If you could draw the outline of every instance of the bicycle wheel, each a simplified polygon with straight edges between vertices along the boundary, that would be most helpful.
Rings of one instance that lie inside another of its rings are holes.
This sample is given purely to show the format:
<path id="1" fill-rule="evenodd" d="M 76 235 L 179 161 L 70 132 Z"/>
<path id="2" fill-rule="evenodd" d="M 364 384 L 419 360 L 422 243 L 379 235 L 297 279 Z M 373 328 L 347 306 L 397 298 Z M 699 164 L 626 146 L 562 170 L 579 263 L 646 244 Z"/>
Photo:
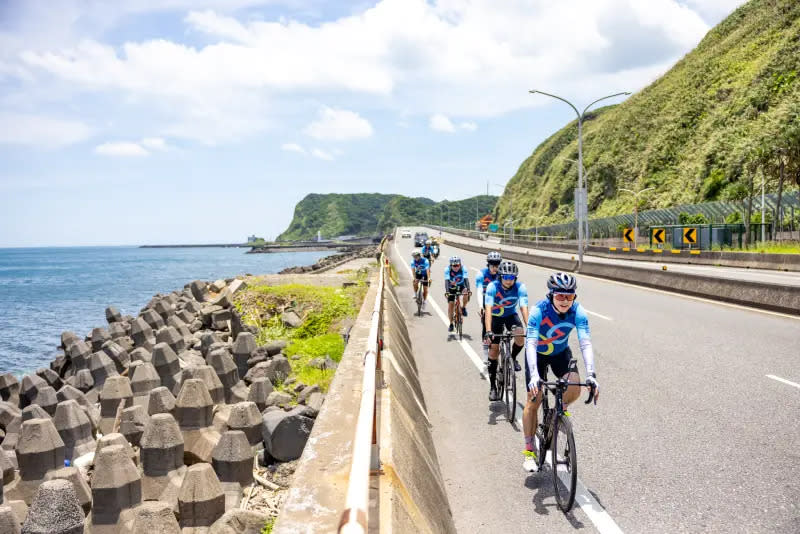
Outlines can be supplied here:
<path id="1" fill-rule="evenodd" d="M 573 433 L 570 421 L 565 416 L 554 418 L 553 422 L 554 426 L 551 445 L 552 457 L 553 479 L 557 504 L 564 513 L 569 513 L 574 503 L 577 481 L 577 459 Z"/>
<path id="2" fill-rule="evenodd" d="M 418 288 L 416 297 L 417 305 L 417 315 L 421 317 L 422 315 L 423 292 L 422 284 L 420 281 Z"/>
<path id="3" fill-rule="evenodd" d="M 506 351 L 505 372 L 505 381 L 506 385 L 505 392 L 505 398 L 507 418 L 510 423 L 514 423 L 516 411 L 516 375 L 514 369 L 513 359 L 510 354 L 510 351 Z"/>
<path id="4" fill-rule="evenodd" d="M 457 299 L 456 304 L 456 325 L 459 341 L 463 340 L 462 339 L 462 326 L 463 322 L 460 305 L 460 303 Z"/>
<path id="5" fill-rule="evenodd" d="M 496 374 L 496 380 L 498 395 L 498 400 L 504 399 L 505 389 L 505 360 L 503 350 L 503 344 L 501 343 L 499 348 L 498 363 L 498 368 Z"/>

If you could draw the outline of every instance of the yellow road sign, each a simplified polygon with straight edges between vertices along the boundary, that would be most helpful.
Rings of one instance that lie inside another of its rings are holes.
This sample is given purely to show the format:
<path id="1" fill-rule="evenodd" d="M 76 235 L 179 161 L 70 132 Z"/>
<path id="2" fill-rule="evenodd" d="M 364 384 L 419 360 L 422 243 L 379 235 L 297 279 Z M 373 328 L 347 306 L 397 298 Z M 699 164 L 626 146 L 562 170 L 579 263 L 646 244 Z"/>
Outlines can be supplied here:
<path id="1" fill-rule="evenodd" d="M 659 244 L 663 244 L 664 242 L 665 229 L 663 228 L 657 228 L 652 230 L 652 235 L 653 241 Z"/>
<path id="2" fill-rule="evenodd" d="M 692 244 L 697 244 L 697 228 L 689 228 L 683 227 L 683 243 Z"/>
<path id="3" fill-rule="evenodd" d="M 634 233 L 633 228 L 627 228 L 623 231 L 623 235 L 624 241 L 629 242 L 633 242 L 634 238 Z"/>

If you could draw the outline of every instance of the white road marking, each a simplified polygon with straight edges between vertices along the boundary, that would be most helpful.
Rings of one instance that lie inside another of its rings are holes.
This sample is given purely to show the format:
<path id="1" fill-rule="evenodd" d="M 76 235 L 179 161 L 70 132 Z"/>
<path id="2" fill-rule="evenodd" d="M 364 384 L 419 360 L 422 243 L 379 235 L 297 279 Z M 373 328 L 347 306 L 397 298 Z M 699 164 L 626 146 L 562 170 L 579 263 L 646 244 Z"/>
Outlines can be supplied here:
<path id="1" fill-rule="evenodd" d="M 579 478 L 576 487 L 576 494 L 575 501 L 589 518 L 601 534 L 622 534 L 622 531 L 606 511 L 586 488 Z M 465 340 L 461 340 L 459 344 L 482 376 L 487 377 L 483 370 L 484 363 L 473 349 Z M 449 321 L 446 315 L 431 297 L 428 301 L 444 324 L 448 325 Z M 402 262 L 402 257 L 395 241 L 394 245 L 395 251 Z M 519 414 L 516 419 L 517 425 L 522 429 L 522 420 Z M 403 262 L 409 275 L 413 274 L 409 264 Z M 517 404 L 522 407 L 522 403 Z M 552 464 L 548 459 L 548 463 Z"/>
<path id="2" fill-rule="evenodd" d="M 624 286 L 646 291 L 655 292 L 675 297 L 694 300 L 759 313 L 782 317 L 796 320 L 800 320 L 800 316 L 793 315 L 751 307 L 715 300 L 663 290 L 632 284 L 600 277 L 593 276 L 580 273 L 575 273 L 582 278 L 588 278 L 600 281 Z M 525 262 L 525 264 L 537 269 L 550 272 L 552 269 L 545 268 L 534 264 Z M 456 241 L 448 240 L 449 244 L 455 245 Z M 500 246 L 498 249 L 503 250 Z"/>
<path id="3" fill-rule="evenodd" d="M 774 375 L 768 375 L 764 375 L 769 378 L 777 381 L 794 387 L 800 389 L 800 384 L 781 378 Z"/>
<path id="4" fill-rule="evenodd" d="M 584 307 L 584 310 L 589 314 L 603 319 L 605 320 L 612 321 L 614 320 L 610 317 L 606 316 L 599 313 L 595 312 L 589 310 Z M 473 268 L 474 271 L 479 274 L 482 271 L 479 269 Z"/>

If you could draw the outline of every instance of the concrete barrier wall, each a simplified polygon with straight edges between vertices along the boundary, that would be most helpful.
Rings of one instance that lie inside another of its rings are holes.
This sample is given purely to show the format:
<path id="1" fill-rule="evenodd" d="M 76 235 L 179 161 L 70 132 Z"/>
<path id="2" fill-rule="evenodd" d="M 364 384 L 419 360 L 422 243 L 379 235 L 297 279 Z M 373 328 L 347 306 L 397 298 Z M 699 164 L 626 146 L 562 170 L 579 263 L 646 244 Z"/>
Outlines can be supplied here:
<path id="1" fill-rule="evenodd" d="M 800 272 L 800 254 L 774 254 L 743 252 L 709 251 L 703 251 L 699 254 L 692 254 L 686 249 L 677 254 L 667 250 L 662 253 L 655 253 L 650 250 L 640 252 L 632 248 L 628 251 L 623 251 L 619 246 L 614 252 L 607 247 L 589 245 L 584 253 L 594 256 L 613 259 L 622 259 L 643 261 L 732 267 L 777 270 L 796 272 Z M 501 243 L 534 249 L 570 253 L 577 253 L 577 245 L 573 243 L 534 242 L 529 240 L 515 239 L 501 239 Z M 446 229 L 448 233 L 475 239 L 474 232 L 469 232 L 456 229 Z"/>
<path id="2" fill-rule="evenodd" d="M 593 262 L 585 257 L 581 274 L 625 282 L 685 294 L 787 313 L 800 316 L 800 287 L 719 278 L 638 268 L 626 265 L 610 265 Z M 541 256 L 528 251 L 524 253 L 508 250 L 502 246 L 478 245 L 448 238 L 447 243 L 455 247 L 484 254 L 491 250 L 502 250 L 504 258 L 563 271 L 576 271 L 577 261 Z"/>
<path id="3" fill-rule="evenodd" d="M 394 288 L 390 285 L 386 293 L 385 338 L 382 365 L 386 387 L 381 398 L 381 443 L 380 456 L 382 472 L 380 494 L 381 532 L 414 533 L 452 533 L 456 532 L 430 429 L 430 424 L 414 358 L 412 345 L 403 313 Z M 382 438 L 391 435 L 389 441 Z"/>

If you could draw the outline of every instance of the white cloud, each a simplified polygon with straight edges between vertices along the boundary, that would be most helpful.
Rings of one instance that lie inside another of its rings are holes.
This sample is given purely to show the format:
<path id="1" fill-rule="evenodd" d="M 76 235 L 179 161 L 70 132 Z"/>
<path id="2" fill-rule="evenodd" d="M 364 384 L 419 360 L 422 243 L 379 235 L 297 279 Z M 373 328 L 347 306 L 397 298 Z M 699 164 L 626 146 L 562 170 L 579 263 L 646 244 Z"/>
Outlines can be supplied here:
<path id="1" fill-rule="evenodd" d="M 321 149 L 316 148 L 311 151 L 311 155 L 319 159 L 330 161 L 334 160 L 334 156 L 330 153 Z"/>
<path id="2" fill-rule="evenodd" d="M 95 147 L 94 152 L 97 154 L 108 156 L 123 157 L 139 157 L 149 155 L 149 152 L 143 148 L 140 144 L 132 142 L 106 142 Z"/>
<path id="3" fill-rule="evenodd" d="M 429 122 L 429 127 L 433 130 L 449 133 L 453 133 L 459 130 L 469 131 L 472 132 L 476 131 L 478 127 L 477 123 L 470 121 L 462 121 L 456 126 L 445 114 L 438 113 L 431 116 Z"/>
<path id="4" fill-rule="evenodd" d="M 92 130 L 85 124 L 78 121 L 58 119 L 44 116 L 15 113 L 6 113 L 0 112 L 0 144 L 6 144 L 29 145 L 38 147 L 51 148 L 74 144 L 85 140 L 90 137 Z"/>
<path id="5" fill-rule="evenodd" d="M 249 20 L 221 0 L 146 2 L 138 5 L 128 0 L 117 9 L 129 16 L 148 11 L 191 8 L 184 21 L 195 42 L 211 44 L 193 46 L 166 38 L 127 42 L 120 46 L 96 40 L 108 32 L 84 32 L 66 48 L 29 40 L 19 54 L 0 54 L 0 73 L 24 83 L 50 88 L 48 99 L 61 92 L 64 102 L 79 93 L 109 95 L 112 102 L 138 105 L 153 128 L 170 135 L 210 143 L 238 140 L 267 130 L 288 102 L 312 102 L 341 95 L 364 103 L 365 109 L 391 109 L 412 116 L 442 115 L 470 118 L 490 117 L 527 107 L 556 104 L 526 93 L 534 87 L 564 95 L 581 103 L 593 100 L 599 94 L 641 88 L 696 44 L 710 27 L 699 14 L 701 0 L 575 0 L 571 2 L 505 1 L 500 8 L 495 0 L 381 0 L 367 10 L 316 25 L 282 18 L 273 21 Z M 341 140 L 372 136 L 372 125 L 355 112 L 324 107 L 322 117 L 309 126 L 306 133 L 318 139 Z M 72 1 L 69 18 L 75 28 L 110 10 Z M 716 12 L 737 4 L 737 0 L 712 0 Z M 61 19 L 50 17 L 47 22 L 56 34 Z M 251 4 L 246 0 L 234 0 L 238 6 Z"/>
<path id="6" fill-rule="evenodd" d="M 169 148 L 166 142 L 163 138 L 155 137 L 150 137 L 146 138 L 143 138 L 140 143 L 144 147 L 153 150 L 165 151 Z"/>
<path id="7" fill-rule="evenodd" d="M 430 117 L 429 124 L 430 128 L 437 131 L 447 132 L 450 133 L 455 132 L 455 127 L 448 117 L 442 114 L 435 114 Z"/>
<path id="8" fill-rule="evenodd" d="M 294 152 L 302 154 L 306 154 L 306 150 L 301 146 L 297 144 L 293 143 L 285 143 L 281 145 L 281 150 L 290 152 Z"/>
<path id="9" fill-rule="evenodd" d="M 373 129 L 369 121 L 361 117 L 358 113 L 346 110 L 324 107 L 320 112 L 320 118 L 308 125 L 305 130 L 306 134 L 317 139 L 340 141 L 370 137 L 373 133 Z"/>

